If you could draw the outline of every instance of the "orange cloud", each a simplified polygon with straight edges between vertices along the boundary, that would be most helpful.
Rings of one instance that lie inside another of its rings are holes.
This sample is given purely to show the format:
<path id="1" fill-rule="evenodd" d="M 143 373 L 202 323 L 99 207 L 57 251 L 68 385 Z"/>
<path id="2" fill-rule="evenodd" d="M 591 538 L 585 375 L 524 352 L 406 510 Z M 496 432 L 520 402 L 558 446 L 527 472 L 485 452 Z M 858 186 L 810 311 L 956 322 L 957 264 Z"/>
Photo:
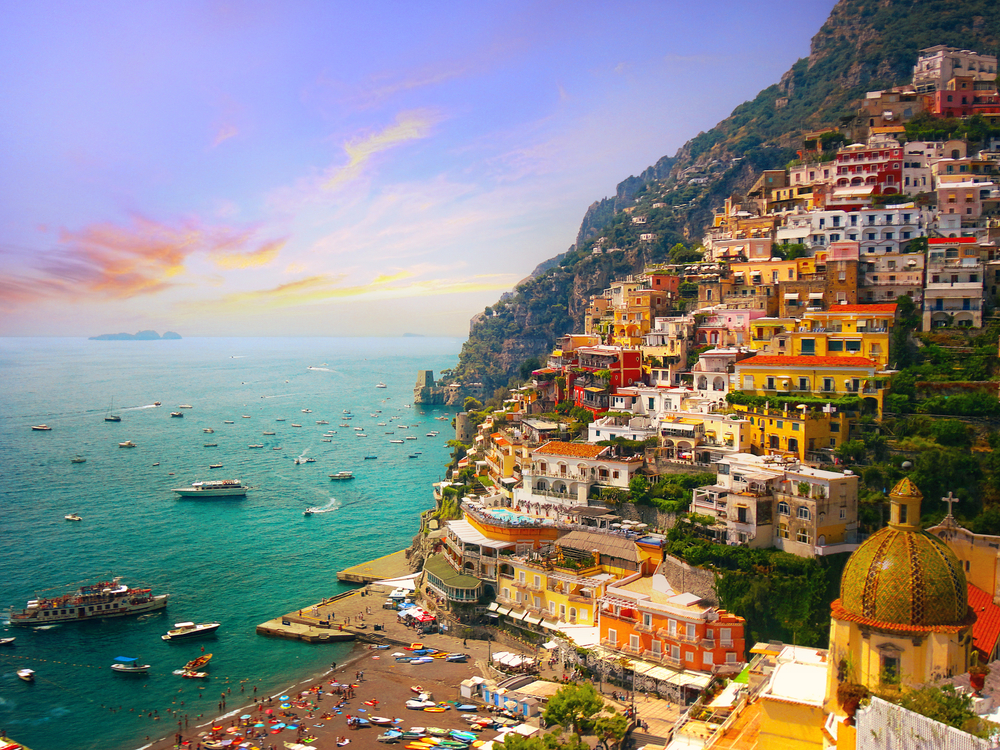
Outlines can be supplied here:
<path id="1" fill-rule="evenodd" d="M 155 221 L 141 216 L 133 216 L 128 224 L 116 224 L 108 222 L 90 225 L 79 230 L 61 230 L 57 250 L 42 257 L 36 273 L 19 280 L 17 286 L 37 295 L 80 297 L 97 294 L 118 300 L 156 293 L 176 285 L 188 259 L 194 254 L 205 254 L 222 268 L 232 269 L 262 266 L 273 261 L 286 243 L 286 239 L 258 240 L 253 229 L 203 225 L 198 219 L 181 220 L 172 225 Z M 18 302 L 23 294 L 0 286 L 0 298 Z"/>
<path id="2" fill-rule="evenodd" d="M 225 141 L 239 134 L 239 130 L 233 125 L 223 125 L 218 131 L 212 144 L 212 148 L 215 148 Z"/>
<path id="3" fill-rule="evenodd" d="M 336 170 L 323 187 L 331 189 L 342 183 L 350 181 L 360 174 L 365 164 L 376 154 L 408 141 L 426 138 L 438 118 L 427 111 L 408 111 L 400 114 L 393 125 L 367 137 L 347 142 L 342 146 L 350 159 L 347 164 Z"/>

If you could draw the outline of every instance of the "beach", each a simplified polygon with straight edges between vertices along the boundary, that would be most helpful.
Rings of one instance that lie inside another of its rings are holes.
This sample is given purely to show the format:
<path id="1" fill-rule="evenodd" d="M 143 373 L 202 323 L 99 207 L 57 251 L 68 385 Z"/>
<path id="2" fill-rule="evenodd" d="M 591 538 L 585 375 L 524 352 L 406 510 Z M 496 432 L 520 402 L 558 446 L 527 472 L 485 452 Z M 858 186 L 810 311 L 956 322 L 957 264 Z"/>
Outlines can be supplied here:
<path id="1" fill-rule="evenodd" d="M 397 621 L 396 611 L 381 608 L 387 592 L 373 585 L 326 603 L 316 603 L 315 608 L 325 615 L 332 609 L 343 628 L 358 633 L 368 633 L 376 623 L 385 629 L 374 632 L 385 637 L 387 648 L 375 648 L 359 640 L 347 660 L 269 695 L 255 695 L 250 691 L 220 693 L 212 689 L 210 677 L 203 692 L 220 710 L 204 711 L 195 717 L 177 708 L 156 722 L 156 740 L 142 745 L 146 750 L 167 750 L 177 747 L 178 730 L 187 748 L 197 748 L 212 732 L 212 727 L 224 727 L 214 733 L 224 738 L 245 737 L 247 728 L 267 732 L 263 738 L 249 740 L 251 748 L 283 748 L 285 742 L 296 742 L 300 735 L 298 729 L 284 728 L 274 734 L 269 719 L 304 729 L 303 737 L 316 737 L 309 744 L 316 748 L 335 748 L 338 736 L 349 738 L 351 747 L 375 748 L 385 728 L 373 726 L 352 730 L 347 727 L 348 716 L 378 716 L 402 720 L 392 725 L 405 730 L 415 726 L 468 730 L 468 724 L 454 708 L 438 714 L 405 709 L 404 702 L 415 695 L 412 689 L 416 685 L 433 694 L 433 700 L 464 702 L 459 695 L 460 682 L 478 674 L 482 676 L 489 657 L 490 644 L 483 641 L 464 640 L 460 634 L 443 633 L 421 636 Z M 439 651 L 469 654 L 466 663 L 447 662 L 442 659 L 417 665 L 395 661 L 394 653 L 410 653 L 403 648 L 417 642 Z M 335 685 L 355 685 L 354 696 L 338 706 L 345 697 L 336 693 Z M 302 608 L 303 617 L 311 616 L 312 606 Z M 482 738 L 491 739 L 496 733 L 487 729 Z M 330 647 L 319 642 L 312 647 L 322 649 Z M 244 729 L 239 733 L 228 731 L 235 726 Z"/>

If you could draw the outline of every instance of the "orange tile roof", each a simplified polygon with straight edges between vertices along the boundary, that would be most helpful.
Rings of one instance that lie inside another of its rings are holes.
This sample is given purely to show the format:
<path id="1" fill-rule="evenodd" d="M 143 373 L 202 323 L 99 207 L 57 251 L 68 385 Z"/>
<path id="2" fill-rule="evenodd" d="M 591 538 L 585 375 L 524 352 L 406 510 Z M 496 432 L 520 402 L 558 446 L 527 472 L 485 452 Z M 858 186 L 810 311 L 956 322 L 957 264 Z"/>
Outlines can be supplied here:
<path id="1" fill-rule="evenodd" d="M 970 608 L 964 622 L 958 625 L 916 625 L 893 623 L 886 622 L 858 615 L 848 611 L 841 605 L 841 599 L 837 598 L 831 605 L 831 616 L 839 620 L 853 622 L 888 632 L 903 633 L 926 633 L 930 632 L 947 633 L 959 633 L 974 624 L 977 615 Z"/>
<path id="2" fill-rule="evenodd" d="M 993 603 L 992 596 L 986 592 L 970 583 L 967 583 L 969 605 L 977 615 L 977 619 L 973 627 L 973 635 L 974 647 L 981 652 L 985 659 L 991 659 L 1000 636 L 1000 607 Z"/>
<path id="3" fill-rule="evenodd" d="M 797 366 L 856 368 L 873 368 L 877 366 L 874 361 L 863 357 L 807 356 L 757 355 L 751 358 L 739 361 L 734 364 L 736 368 L 748 366 Z"/>
<path id="4" fill-rule="evenodd" d="M 596 458 L 608 449 L 608 447 L 589 444 L 572 443 L 557 441 L 550 441 L 535 449 L 534 453 L 539 454 L 553 455 L 582 458 Z"/>

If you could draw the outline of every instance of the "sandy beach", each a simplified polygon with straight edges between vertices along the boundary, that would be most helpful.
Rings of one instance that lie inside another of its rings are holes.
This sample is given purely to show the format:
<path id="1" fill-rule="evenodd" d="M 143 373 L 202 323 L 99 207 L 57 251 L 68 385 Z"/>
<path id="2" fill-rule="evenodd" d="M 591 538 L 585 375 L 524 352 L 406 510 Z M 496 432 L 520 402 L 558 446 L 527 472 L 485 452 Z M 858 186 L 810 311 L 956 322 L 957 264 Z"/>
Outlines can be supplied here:
<path id="1" fill-rule="evenodd" d="M 454 709 L 439 714 L 405 709 L 404 702 L 414 695 L 410 687 L 418 685 L 431 692 L 435 701 L 460 701 L 459 683 L 483 670 L 488 661 L 488 643 L 481 641 L 463 641 L 463 637 L 446 633 L 421 636 L 397 620 L 396 611 L 381 608 L 385 595 L 371 586 L 363 597 L 361 590 L 330 603 L 335 610 L 334 622 L 359 633 L 369 633 L 377 623 L 382 629 L 376 632 L 393 642 L 384 649 L 374 649 L 359 641 L 347 661 L 268 696 L 249 692 L 225 694 L 226 702 L 219 713 L 194 720 L 190 716 L 186 727 L 181 715 L 163 715 L 157 727 L 160 740 L 135 744 L 149 750 L 166 750 L 177 747 L 177 732 L 186 744 L 182 747 L 197 749 L 215 727 L 221 726 L 223 738 L 246 737 L 247 725 L 255 732 L 266 731 L 265 737 L 250 739 L 250 748 L 281 750 L 286 742 L 295 743 L 300 736 L 317 738 L 309 743 L 314 748 L 335 748 L 338 736 L 350 739 L 350 747 L 373 748 L 381 745 L 375 738 L 385 730 L 375 725 L 350 731 L 347 726 L 347 716 L 379 716 L 402 720 L 393 726 L 405 729 L 415 726 L 468 730 L 468 725 Z M 420 666 L 396 661 L 392 654 L 405 651 L 401 645 L 417 642 L 442 651 L 470 654 L 466 663 L 445 662 L 442 658 Z M 356 685 L 353 698 L 345 700 L 334 692 L 336 684 Z M 284 728 L 273 734 L 269 718 L 297 729 Z M 326 605 L 318 603 L 319 619 L 327 617 Z M 302 608 L 303 618 L 313 612 L 312 606 Z M 482 739 L 490 739 L 497 733 L 487 729 Z M 245 730 L 238 733 L 226 731 L 242 724 Z M 210 678 L 204 693 L 212 694 Z M 167 728 L 174 729 L 170 735 L 162 735 Z"/>

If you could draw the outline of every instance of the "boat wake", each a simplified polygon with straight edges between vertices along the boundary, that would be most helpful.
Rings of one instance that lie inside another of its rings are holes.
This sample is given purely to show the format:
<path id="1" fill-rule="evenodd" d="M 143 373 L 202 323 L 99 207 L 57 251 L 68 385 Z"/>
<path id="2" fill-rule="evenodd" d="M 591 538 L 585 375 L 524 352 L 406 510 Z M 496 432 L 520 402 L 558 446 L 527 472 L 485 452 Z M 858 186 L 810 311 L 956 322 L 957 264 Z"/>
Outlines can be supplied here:
<path id="1" fill-rule="evenodd" d="M 311 515 L 319 514 L 339 510 L 341 506 L 340 502 L 332 496 L 325 505 L 309 508 L 306 512 Z"/>

